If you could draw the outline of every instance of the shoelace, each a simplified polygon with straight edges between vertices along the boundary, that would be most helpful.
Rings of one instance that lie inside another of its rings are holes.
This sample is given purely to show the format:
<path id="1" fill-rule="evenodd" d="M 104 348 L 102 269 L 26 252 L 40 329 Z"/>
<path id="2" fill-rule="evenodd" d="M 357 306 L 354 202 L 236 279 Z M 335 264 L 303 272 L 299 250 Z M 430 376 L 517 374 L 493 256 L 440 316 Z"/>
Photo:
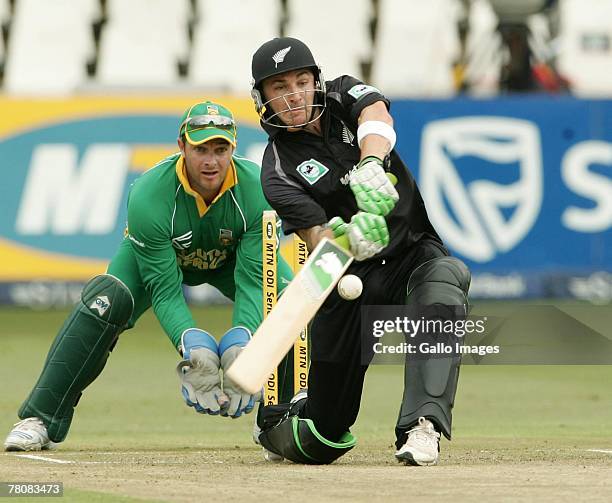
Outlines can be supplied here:
<path id="1" fill-rule="evenodd" d="M 30 423 L 36 424 L 38 426 L 42 426 L 44 425 L 42 421 L 37 418 L 31 417 L 20 421 L 14 424 L 13 427 L 22 426 L 26 426 Z"/>
<path id="2" fill-rule="evenodd" d="M 411 429 L 408 434 L 408 439 L 414 439 L 415 441 L 436 446 L 438 441 L 440 437 L 440 434 L 434 430 L 432 423 L 427 424 L 425 420 L 419 419 L 419 424 Z"/>

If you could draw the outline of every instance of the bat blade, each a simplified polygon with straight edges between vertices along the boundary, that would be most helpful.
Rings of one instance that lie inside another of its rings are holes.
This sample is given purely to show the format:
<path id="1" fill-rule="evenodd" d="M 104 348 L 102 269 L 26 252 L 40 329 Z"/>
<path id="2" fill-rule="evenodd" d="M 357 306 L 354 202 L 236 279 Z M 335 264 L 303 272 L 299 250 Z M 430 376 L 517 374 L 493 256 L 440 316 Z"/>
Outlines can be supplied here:
<path id="1" fill-rule="evenodd" d="M 253 394 L 260 391 L 269 375 L 287 353 L 303 329 L 314 316 L 353 260 L 352 254 L 332 240 L 324 238 L 312 253 L 300 271 L 286 288 L 274 308 L 259 327 L 250 341 L 227 372 L 228 377 L 246 391 Z"/>

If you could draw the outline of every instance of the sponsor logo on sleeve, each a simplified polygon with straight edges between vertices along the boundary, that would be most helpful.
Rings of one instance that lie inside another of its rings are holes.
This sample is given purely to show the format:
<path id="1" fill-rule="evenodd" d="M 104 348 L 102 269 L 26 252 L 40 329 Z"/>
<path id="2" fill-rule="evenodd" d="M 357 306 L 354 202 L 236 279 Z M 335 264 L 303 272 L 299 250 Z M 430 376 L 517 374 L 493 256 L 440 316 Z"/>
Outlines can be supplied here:
<path id="1" fill-rule="evenodd" d="M 375 93 L 382 94 L 376 87 L 364 84 L 359 84 L 352 87 L 347 93 L 352 96 L 355 100 L 357 100 L 366 95 L 371 93 Z"/>
<path id="2" fill-rule="evenodd" d="M 146 247 L 144 243 L 135 238 L 133 235 L 129 234 L 128 233 L 128 238 L 139 247 L 144 248 Z"/>
<path id="3" fill-rule="evenodd" d="M 348 172 L 340 178 L 340 181 L 342 185 L 349 185 L 350 183 L 351 177 L 353 173 L 357 170 L 357 165 L 354 165 L 349 172 Z"/>

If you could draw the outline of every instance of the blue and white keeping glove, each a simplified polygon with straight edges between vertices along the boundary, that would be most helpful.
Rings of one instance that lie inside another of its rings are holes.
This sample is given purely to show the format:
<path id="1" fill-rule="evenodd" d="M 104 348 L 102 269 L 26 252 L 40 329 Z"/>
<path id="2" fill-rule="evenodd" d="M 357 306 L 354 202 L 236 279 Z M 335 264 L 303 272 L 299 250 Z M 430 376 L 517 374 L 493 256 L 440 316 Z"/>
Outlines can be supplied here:
<path id="1" fill-rule="evenodd" d="M 252 411 L 256 402 L 261 401 L 263 394 L 259 392 L 253 395 L 243 390 L 228 377 L 225 371 L 229 369 L 244 347 L 249 341 L 251 337 L 250 331 L 243 327 L 233 327 L 224 334 L 219 343 L 219 353 L 221 357 L 221 367 L 224 371 L 223 384 L 223 391 L 229 399 L 229 403 L 221 409 L 221 415 L 235 418 L 240 417 L 243 413 L 247 414 Z"/>
<path id="2" fill-rule="evenodd" d="M 218 415 L 221 411 L 222 407 L 226 407 L 229 402 L 228 397 L 222 392 L 219 371 L 220 363 L 217 344 L 214 338 L 203 330 L 193 328 L 184 331 L 181 337 L 181 342 L 183 353 L 183 360 L 177 365 L 177 372 L 181 380 L 181 388 L 182 394 L 188 406 L 194 407 L 197 412 Z"/>

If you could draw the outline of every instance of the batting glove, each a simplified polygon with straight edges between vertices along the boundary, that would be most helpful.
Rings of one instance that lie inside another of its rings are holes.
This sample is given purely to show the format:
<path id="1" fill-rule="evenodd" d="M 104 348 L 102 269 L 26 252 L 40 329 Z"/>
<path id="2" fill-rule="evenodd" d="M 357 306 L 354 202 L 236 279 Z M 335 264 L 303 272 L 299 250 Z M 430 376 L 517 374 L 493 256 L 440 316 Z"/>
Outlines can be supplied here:
<path id="1" fill-rule="evenodd" d="M 341 217 L 338 216 L 331 218 L 327 225 L 329 229 L 331 229 L 334 235 L 334 239 L 345 235 L 347 230 L 347 225 Z"/>
<path id="2" fill-rule="evenodd" d="M 346 227 L 346 234 L 348 237 L 350 245 L 350 249 L 358 262 L 370 258 L 379 253 L 389 244 L 389 234 L 386 222 L 383 216 L 363 212 L 359 212 L 351 217 L 351 221 Z"/>
<path id="3" fill-rule="evenodd" d="M 226 406 L 229 401 L 226 395 L 222 392 L 219 371 L 220 363 L 216 341 L 211 335 L 200 329 L 193 328 L 184 331 L 181 338 L 181 343 L 183 350 L 183 360 L 177 365 L 177 372 L 181 381 L 181 392 L 188 406 L 194 407 L 197 412 L 217 415 L 221 412 L 221 408 Z"/>
<path id="4" fill-rule="evenodd" d="M 255 403 L 261 401 L 262 397 L 262 391 L 252 395 L 242 389 L 228 377 L 225 371 L 229 369 L 244 347 L 249 342 L 251 335 L 249 331 L 243 327 L 234 327 L 227 332 L 221 339 L 219 345 L 219 353 L 221 356 L 221 367 L 224 371 L 223 386 L 223 390 L 229 399 L 229 401 L 221 410 L 221 415 L 236 418 L 240 417 L 243 413 L 248 414 L 253 410 Z"/>
<path id="5" fill-rule="evenodd" d="M 383 168 L 383 161 L 374 156 L 369 156 L 360 161 L 350 178 L 350 186 L 355 196 L 357 204 L 360 210 L 371 214 L 385 216 L 392 210 L 399 199 L 399 195 L 392 182 Z"/>

